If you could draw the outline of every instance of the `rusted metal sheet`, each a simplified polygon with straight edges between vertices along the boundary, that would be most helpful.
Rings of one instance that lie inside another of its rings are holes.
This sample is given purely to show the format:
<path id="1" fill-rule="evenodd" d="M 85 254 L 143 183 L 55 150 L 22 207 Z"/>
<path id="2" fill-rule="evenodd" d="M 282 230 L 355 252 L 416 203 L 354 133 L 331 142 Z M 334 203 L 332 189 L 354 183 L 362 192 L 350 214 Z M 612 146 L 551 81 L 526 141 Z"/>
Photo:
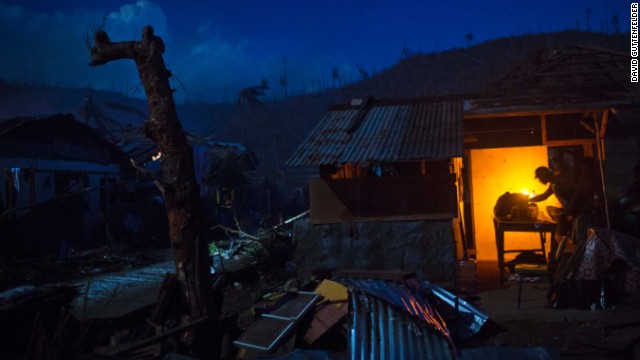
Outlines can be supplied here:
<path id="1" fill-rule="evenodd" d="M 488 319 L 488 315 L 472 306 L 468 302 L 439 286 L 426 281 L 421 284 L 422 293 L 427 293 L 432 295 L 429 299 L 442 315 L 450 328 L 456 329 L 452 330 L 458 339 L 468 340 L 479 332 Z"/>
<path id="2" fill-rule="evenodd" d="M 458 100 L 442 101 L 428 101 L 398 104 L 374 103 L 367 108 L 359 107 L 331 110 L 323 117 L 318 125 L 288 160 L 286 164 L 292 166 L 373 162 L 380 161 L 399 161 L 423 159 L 444 159 L 462 155 L 462 102 Z"/>
<path id="3" fill-rule="evenodd" d="M 440 332 L 433 329 L 422 322 L 382 300 L 359 290 L 352 292 L 351 303 L 352 307 L 349 338 L 350 358 L 354 360 L 367 359 L 454 359 L 454 350 L 449 339 Z"/>
<path id="4" fill-rule="evenodd" d="M 384 300 L 390 304 L 402 310 L 406 313 L 417 318 L 425 322 L 447 339 L 451 340 L 449 331 L 444 321 L 428 301 L 417 294 L 418 284 L 413 281 L 407 281 L 403 283 L 394 283 L 381 280 L 367 279 L 341 279 L 340 281 L 349 287 L 351 291 L 361 290 L 371 295 Z"/>

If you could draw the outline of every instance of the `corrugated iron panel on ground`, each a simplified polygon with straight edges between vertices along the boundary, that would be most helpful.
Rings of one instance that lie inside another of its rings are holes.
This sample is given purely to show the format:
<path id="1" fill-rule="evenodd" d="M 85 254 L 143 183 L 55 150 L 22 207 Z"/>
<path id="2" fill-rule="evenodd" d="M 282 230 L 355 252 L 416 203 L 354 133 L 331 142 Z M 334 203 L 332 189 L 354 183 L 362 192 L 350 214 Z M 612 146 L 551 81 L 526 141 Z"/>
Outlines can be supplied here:
<path id="1" fill-rule="evenodd" d="M 337 280 L 353 291 L 359 290 L 383 300 L 412 316 L 422 320 L 433 328 L 441 333 L 443 337 L 450 339 L 450 333 L 445 323 L 439 314 L 432 306 L 429 301 L 420 296 L 417 292 L 419 285 L 413 280 L 408 280 L 402 283 L 395 283 L 387 281 L 375 279 L 356 279 L 350 278 Z"/>
<path id="2" fill-rule="evenodd" d="M 323 117 L 318 125 L 298 148 L 286 163 L 291 166 L 354 163 L 361 163 L 371 161 L 396 161 L 422 159 L 441 159 L 462 155 L 462 101 L 440 101 L 393 105 L 374 105 L 367 110 L 362 121 L 350 134 L 347 130 L 351 128 L 361 114 L 360 108 L 330 111 Z"/>
<path id="3" fill-rule="evenodd" d="M 429 359 L 454 359 L 454 353 L 446 337 L 440 333 L 430 328 L 423 323 L 384 301 L 360 291 L 353 291 L 351 298 L 352 313 L 351 318 L 351 327 L 349 343 L 351 359 L 355 360 L 402 359 L 412 360 Z"/>

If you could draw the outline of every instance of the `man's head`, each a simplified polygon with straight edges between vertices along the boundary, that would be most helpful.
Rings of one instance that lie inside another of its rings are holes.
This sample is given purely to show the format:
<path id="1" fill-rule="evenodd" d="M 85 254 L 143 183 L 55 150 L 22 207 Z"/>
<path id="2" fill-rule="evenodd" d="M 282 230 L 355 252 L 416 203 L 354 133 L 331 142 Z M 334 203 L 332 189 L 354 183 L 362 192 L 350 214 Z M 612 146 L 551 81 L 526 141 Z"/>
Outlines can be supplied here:
<path id="1" fill-rule="evenodd" d="M 541 166 L 543 167 L 538 167 L 535 171 L 535 178 L 539 180 L 542 184 L 546 184 L 550 182 L 552 178 L 553 174 L 551 170 L 549 168 L 545 167 Z"/>

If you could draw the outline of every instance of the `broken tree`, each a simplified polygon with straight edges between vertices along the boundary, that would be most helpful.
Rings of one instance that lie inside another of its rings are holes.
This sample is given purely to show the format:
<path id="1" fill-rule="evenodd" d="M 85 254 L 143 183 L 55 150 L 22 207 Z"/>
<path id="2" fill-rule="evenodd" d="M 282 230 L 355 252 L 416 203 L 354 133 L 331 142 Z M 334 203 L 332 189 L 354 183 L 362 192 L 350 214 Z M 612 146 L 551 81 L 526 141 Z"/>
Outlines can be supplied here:
<path id="1" fill-rule="evenodd" d="M 143 29 L 141 41 L 111 42 L 105 31 L 99 31 L 94 34 L 94 45 L 91 49 L 91 66 L 103 65 L 111 61 L 122 59 L 130 59 L 134 60 L 146 94 L 150 115 L 144 126 L 145 133 L 156 143 L 161 153 L 161 166 L 162 178 L 156 183 L 163 196 L 168 217 L 170 243 L 174 252 L 174 258 L 177 277 L 183 285 L 182 298 L 188 306 L 189 314 L 192 320 L 207 316 L 211 319 L 217 319 L 217 314 L 212 314 L 214 310 L 210 276 L 210 268 L 211 262 L 203 236 L 201 204 L 199 194 L 199 186 L 195 180 L 193 153 L 178 117 L 169 80 L 171 73 L 165 66 L 163 58 L 164 44 L 161 38 L 155 36 L 152 26 L 147 26 Z"/>

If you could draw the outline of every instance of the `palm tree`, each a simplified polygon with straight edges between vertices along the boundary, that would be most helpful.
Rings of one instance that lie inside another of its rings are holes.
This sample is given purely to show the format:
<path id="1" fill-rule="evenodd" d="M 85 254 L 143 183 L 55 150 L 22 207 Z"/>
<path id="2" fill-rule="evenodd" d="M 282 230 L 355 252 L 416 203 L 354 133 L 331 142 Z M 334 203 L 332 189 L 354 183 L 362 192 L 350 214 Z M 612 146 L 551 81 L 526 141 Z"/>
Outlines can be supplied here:
<path id="1" fill-rule="evenodd" d="M 335 87 L 336 82 L 339 82 L 340 78 L 339 73 L 339 69 L 336 67 L 334 67 L 332 71 L 332 79 L 334 89 Z"/>
<path id="2" fill-rule="evenodd" d="M 240 90 L 237 104 L 239 108 L 240 107 L 247 105 L 251 110 L 260 109 L 267 113 L 265 105 L 258 98 L 264 95 L 265 91 L 269 89 L 268 83 L 266 79 L 263 79 L 261 85 L 246 87 Z"/>
<path id="3" fill-rule="evenodd" d="M 287 99 L 288 95 L 287 91 L 288 89 L 288 81 L 286 65 L 286 57 L 283 56 L 283 74 L 280 78 L 280 85 L 283 90 L 284 94 L 284 98 Z"/>

